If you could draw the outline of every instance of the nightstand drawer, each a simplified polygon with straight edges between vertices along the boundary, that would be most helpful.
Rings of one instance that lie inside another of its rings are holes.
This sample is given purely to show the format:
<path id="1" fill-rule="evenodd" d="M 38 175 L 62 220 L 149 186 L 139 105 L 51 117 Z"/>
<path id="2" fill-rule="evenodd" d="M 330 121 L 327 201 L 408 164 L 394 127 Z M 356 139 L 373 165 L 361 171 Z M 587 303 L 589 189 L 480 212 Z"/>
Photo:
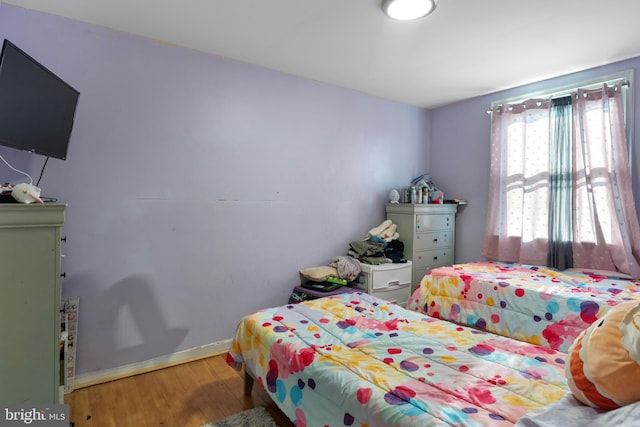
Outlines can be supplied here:
<path id="1" fill-rule="evenodd" d="M 406 263 L 388 264 L 375 265 L 361 264 L 362 272 L 358 278 L 358 282 L 371 292 L 382 289 L 392 288 L 411 283 L 412 270 L 410 261 Z"/>
<path id="2" fill-rule="evenodd" d="M 411 286 L 410 282 L 405 283 L 405 284 L 397 286 L 390 286 L 390 287 L 372 292 L 372 295 L 378 298 L 403 306 L 405 306 L 410 296 Z"/>
<path id="3" fill-rule="evenodd" d="M 427 250 L 431 249 L 444 248 L 453 246 L 452 237 L 453 232 L 447 231 L 442 232 L 426 233 L 417 233 L 415 236 L 414 246 L 415 250 Z"/>

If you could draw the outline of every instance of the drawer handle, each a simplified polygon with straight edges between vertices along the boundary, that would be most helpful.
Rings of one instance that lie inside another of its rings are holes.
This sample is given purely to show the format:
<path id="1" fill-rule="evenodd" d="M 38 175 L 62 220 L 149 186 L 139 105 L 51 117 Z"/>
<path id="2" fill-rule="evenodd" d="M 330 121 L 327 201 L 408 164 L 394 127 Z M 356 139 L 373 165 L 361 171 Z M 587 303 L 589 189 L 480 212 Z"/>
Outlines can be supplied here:
<path id="1" fill-rule="evenodd" d="M 438 238 L 434 238 L 433 242 L 435 243 L 438 242 Z"/>
<path id="2" fill-rule="evenodd" d="M 399 280 L 394 280 L 396 281 L 390 281 L 386 284 L 388 284 L 388 287 L 396 287 L 400 286 L 400 284 Z"/>
<path id="3" fill-rule="evenodd" d="M 434 256 L 433 259 L 436 260 L 439 258 L 436 256 Z"/>

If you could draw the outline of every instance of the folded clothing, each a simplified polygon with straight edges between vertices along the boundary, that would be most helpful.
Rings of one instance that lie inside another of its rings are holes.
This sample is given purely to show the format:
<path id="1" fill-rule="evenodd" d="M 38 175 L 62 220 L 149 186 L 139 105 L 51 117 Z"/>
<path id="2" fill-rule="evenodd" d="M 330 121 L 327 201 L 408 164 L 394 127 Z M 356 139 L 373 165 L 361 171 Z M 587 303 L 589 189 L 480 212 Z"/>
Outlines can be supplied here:
<path id="1" fill-rule="evenodd" d="M 365 264 L 376 265 L 384 264 L 393 262 L 392 261 L 392 260 L 384 256 L 368 256 L 364 255 L 362 256 L 358 256 L 357 259 L 361 262 Z M 357 255 L 349 250 L 349 255 L 353 256 Z"/>
<path id="2" fill-rule="evenodd" d="M 388 242 L 399 238 L 399 234 L 397 231 L 397 225 L 390 220 L 385 220 L 379 225 L 373 228 L 367 233 L 367 238 L 364 240 L 374 237 L 378 237 Z"/>
<path id="3" fill-rule="evenodd" d="M 392 222 L 391 220 L 386 220 L 376 227 L 372 228 L 368 233 L 368 236 L 378 236 L 386 229 L 391 226 Z"/>
<path id="4" fill-rule="evenodd" d="M 402 241 L 398 240 L 393 240 L 387 244 L 384 250 L 384 254 L 386 258 L 391 259 L 392 262 L 397 263 L 403 263 L 407 261 L 404 257 L 404 245 Z"/>
<path id="5" fill-rule="evenodd" d="M 352 251 L 359 256 L 379 256 L 384 254 L 384 250 L 385 244 L 376 241 L 368 240 L 364 240 L 362 241 L 352 241 L 349 245 Z"/>
<path id="6" fill-rule="evenodd" d="M 386 242 L 374 236 L 368 240 L 358 241 L 354 241 L 349 244 L 350 248 L 348 254 L 363 263 L 377 265 L 392 262 L 387 258 L 385 256 L 384 251 L 387 244 Z"/>

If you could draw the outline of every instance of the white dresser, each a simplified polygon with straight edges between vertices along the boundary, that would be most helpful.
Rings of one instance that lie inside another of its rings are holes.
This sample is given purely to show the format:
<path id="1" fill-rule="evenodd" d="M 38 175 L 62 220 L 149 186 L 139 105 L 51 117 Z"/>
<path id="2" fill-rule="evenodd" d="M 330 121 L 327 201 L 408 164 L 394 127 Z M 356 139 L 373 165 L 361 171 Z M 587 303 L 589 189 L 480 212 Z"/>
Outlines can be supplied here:
<path id="1" fill-rule="evenodd" d="M 391 263 L 375 265 L 360 263 L 362 270 L 357 280 L 357 286 L 365 291 L 369 294 L 387 301 L 395 303 L 403 307 L 405 307 L 410 296 L 411 288 L 412 264 L 409 260 L 407 263 Z"/>
<path id="2" fill-rule="evenodd" d="M 60 244 L 60 230 L 63 224 L 66 204 L 0 204 L 0 285 L 1 289 L 0 334 L 1 349 L 0 354 L 0 402 L 5 404 L 22 403 L 46 404 L 61 403 L 60 383 L 60 303 L 61 297 Z"/>
<path id="3" fill-rule="evenodd" d="M 412 276 L 411 293 L 416 288 L 428 270 L 440 266 L 450 265 L 454 263 L 455 241 L 455 217 L 457 210 L 457 204 L 387 204 L 386 209 L 387 218 L 397 225 L 397 230 L 399 234 L 399 239 L 404 245 L 404 257 L 412 261 Z"/>

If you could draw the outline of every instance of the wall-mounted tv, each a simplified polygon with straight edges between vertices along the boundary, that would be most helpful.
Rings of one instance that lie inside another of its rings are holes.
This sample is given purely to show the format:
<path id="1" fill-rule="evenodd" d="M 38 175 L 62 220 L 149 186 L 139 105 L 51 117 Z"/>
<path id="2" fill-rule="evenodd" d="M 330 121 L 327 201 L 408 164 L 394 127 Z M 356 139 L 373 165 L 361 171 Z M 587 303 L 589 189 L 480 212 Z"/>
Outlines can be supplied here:
<path id="1" fill-rule="evenodd" d="M 64 160 L 67 156 L 68 146 L 79 96 L 79 92 L 46 68 L 11 42 L 5 39 L 0 56 L 0 145 L 6 146 Z"/>

